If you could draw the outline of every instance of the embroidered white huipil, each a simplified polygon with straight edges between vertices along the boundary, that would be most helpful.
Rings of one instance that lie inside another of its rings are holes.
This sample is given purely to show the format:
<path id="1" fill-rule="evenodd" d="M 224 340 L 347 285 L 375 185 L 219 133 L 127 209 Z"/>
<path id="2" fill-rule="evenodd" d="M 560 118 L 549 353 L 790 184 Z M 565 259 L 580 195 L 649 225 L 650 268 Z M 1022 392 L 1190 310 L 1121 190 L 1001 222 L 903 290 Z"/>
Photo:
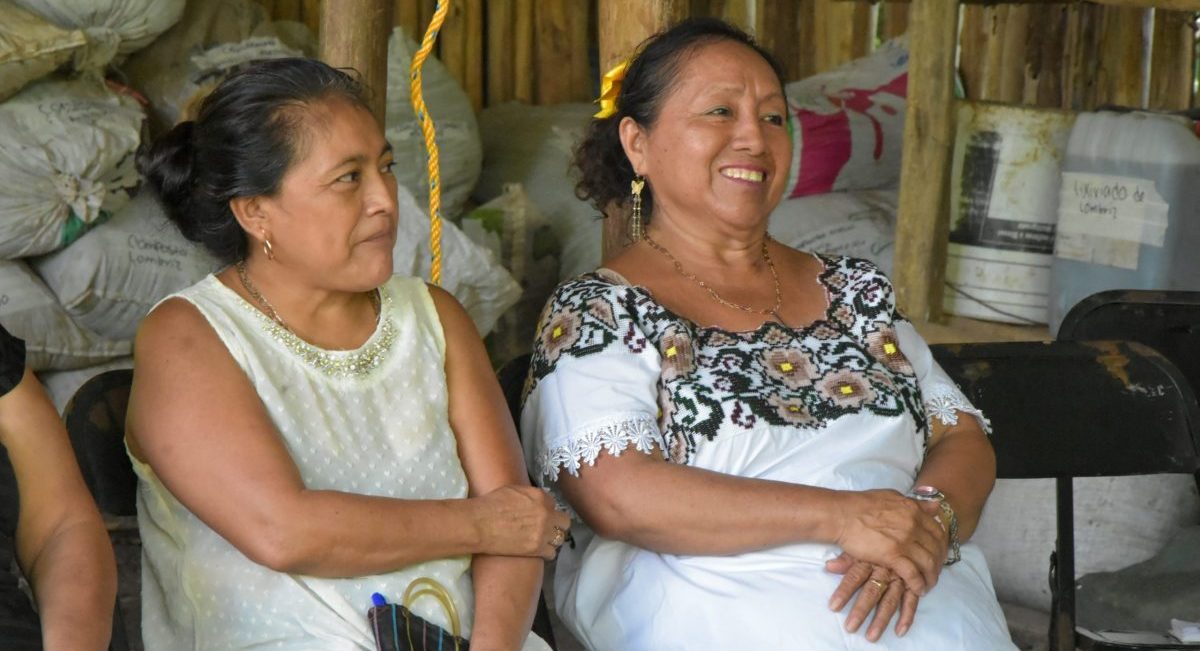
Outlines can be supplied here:
<path id="1" fill-rule="evenodd" d="M 768 323 L 753 331 L 737 332 L 695 325 L 659 304 L 649 292 L 604 269 L 568 282 L 558 288 L 538 333 L 522 423 L 528 467 L 553 491 L 559 473 L 584 474 L 599 454 L 644 454 L 657 450 L 670 462 L 741 476 L 846 490 L 889 488 L 905 493 L 911 489 L 925 452 L 926 416 L 953 423 L 961 411 L 979 415 L 937 364 L 913 326 L 895 315 L 892 285 L 870 262 L 821 256 L 825 269 L 819 278 L 830 305 L 823 319 L 800 329 Z M 566 624 L 592 651 L 785 649 L 826 650 L 996 651 L 1013 649 L 982 555 L 972 544 L 962 546 L 962 562 L 943 568 L 937 585 L 920 603 L 913 626 L 904 638 L 894 635 L 894 620 L 878 644 L 843 629 L 850 607 L 836 614 L 826 606 L 841 578 L 823 569 L 841 550 L 824 544 L 795 544 L 732 556 L 689 556 L 662 554 L 598 536 L 577 518 L 572 527 L 573 542 L 559 552 L 554 585 L 556 608 Z"/>
<path id="2" fill-rule="evenodd" d="M 211 275 L 177 295 L 198 307 L 252 383 L 309 488 L 408 499 L 466 498 L 468 486 L 448 420 L 443 331 L 428 289 L 420 279 L 395 277 L 381 288 L 381 314 L 375 333 L 355 351 L 327 351 L 311 346 L 278 326 Z M 374 591 L 397 602 L 412 579 L 430 576 L 443 584 L 454 598 L 467 636 L 473 621 L 473 593 L 468 556 L 426 562 L 381 575 L 339 579 L 321 578 L 276 572 L 250 560 L 178 502 L 146 464 L 133 460 L 140 479 L 138 498 L 139 526 L 143 547 L 142 590 L 142 630 L 147 651 L 282 649 L 324 651 L 376 649 L 366 616 Z M 415 605 L 415 613 L 448 629 L 448 621 L 434 599 L 425 599 Z"/>

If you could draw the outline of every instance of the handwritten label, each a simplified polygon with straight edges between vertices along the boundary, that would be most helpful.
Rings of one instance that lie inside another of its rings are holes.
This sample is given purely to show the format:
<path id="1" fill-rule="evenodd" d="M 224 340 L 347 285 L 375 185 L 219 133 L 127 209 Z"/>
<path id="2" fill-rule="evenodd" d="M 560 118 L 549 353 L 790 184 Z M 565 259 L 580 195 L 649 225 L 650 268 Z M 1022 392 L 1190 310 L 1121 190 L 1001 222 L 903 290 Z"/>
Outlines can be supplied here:
<path id="1" fill-rule="evenodd" d="M 1141 245 L 1160 247 L 1164 245 L 1168 223 L 1169 205 L 1162 199 L 1153 180 L 1105 175 L 1064 172 L 1062 176 L 1055 255 L 1060 258 L 1130 269 L 1137 269 Z"/>

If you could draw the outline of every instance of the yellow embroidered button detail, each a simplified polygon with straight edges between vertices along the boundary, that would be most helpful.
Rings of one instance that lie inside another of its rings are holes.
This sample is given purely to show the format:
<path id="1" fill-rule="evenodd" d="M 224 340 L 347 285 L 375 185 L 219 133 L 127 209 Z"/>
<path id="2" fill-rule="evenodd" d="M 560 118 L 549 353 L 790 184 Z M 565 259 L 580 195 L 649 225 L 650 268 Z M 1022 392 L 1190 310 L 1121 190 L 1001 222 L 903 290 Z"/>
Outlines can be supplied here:
<path id="1" fill-rule="evenodd" d="M 789 362 L 784 362 L 779 365 L 779 369 L 785 373 L 790 372 L 794 370 L 794 366 Z"/>
<path id="2" fill-rule="evenodd" d="M 789 412 L 796 413 L 800 411 L 799 407 L 795 405 L 791 405 L 787 407 Z"/>
<path id="3" fill-rule="evenodd" d="M 896 345 L 890 342 L 888 342 L 883 345 L 884 350 L 887 355 L 892 355 L 896 354 L 897 350 Z"/>
<path id="4" fill-rule="evenodd" d="M 557 339 L 561 337 L 563 333 L 561 326 L 556 326 L 552 332 L 552 338 Z"/>
<path id="5" fill-rule="evenodd" d="M 854 387 L 850 385 L 842 385 L 839 389 L 842 395 L 850 395 L 854 393 Z"/>
<path id="6" fill-rule="evenodd" d="M 672 345 L 666 351 L 666 356 L 671 359 L 677 355 L 677 350 L 676 346 Z"/>

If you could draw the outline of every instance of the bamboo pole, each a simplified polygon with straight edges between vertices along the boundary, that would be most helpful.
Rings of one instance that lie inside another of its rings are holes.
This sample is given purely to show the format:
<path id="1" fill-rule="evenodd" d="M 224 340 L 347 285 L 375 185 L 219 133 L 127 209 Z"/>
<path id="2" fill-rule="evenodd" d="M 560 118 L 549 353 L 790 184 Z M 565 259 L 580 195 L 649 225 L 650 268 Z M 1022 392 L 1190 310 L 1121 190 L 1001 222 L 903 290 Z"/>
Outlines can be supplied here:
<path id="1" fill-rule="evenodd" d="M 338 67 L 350 67 L 360 72 L 364 84 L 368 91 L 371 110 L 382 126 L 385 118 L 387 75 L 387 48 L 389 31 L 392 24 L 392 0 L 327 0 L 321 5 L 320 22 L 320 58 L 329 64 Z"/>
<path id="2" fill-rule="evenodd" d="M 514 95 L 514 4 L 513 0 L 487 0 L 486 62 L 487 70 L 487 80 L 485 104 L 489 106 L 495 105 L 511 100 Z"/>
<path id="3" fill-rule="evenodd" d="M 820 26 L 816 41 L 815 66 L 817 72 L 822 72 L 869 53 L 873 36 L 869 32 L 871 6 L 864 2 L 847 2 L 839 0 L 814 0 L 814 24 Z"/>
<path id="4" fill-rule="evenodd" d="M 1096 54 L 1101 47 L 1102 25 L 1102 7 L 1084 4 L 1068 6 L 1067 25 L 1064 47 L 1063 102 L 1064 108 L 1076 111 L 1088 110 L 1094 107 L 1099 59 Z"/>
<path id="5" fill-rule="evenodd" d="M 534 46 L 534 0 L 516 0 L 512 44 L 514 61 L 513 92 L 514 99 L 527 103 L 532 103 L 534 98 L 533 72 Z"/>
<path id="6" fill-rule="evenodd" d="M 1145 8 L 1107 6 L 1102 8 L 1103 18 L 1102 28 L 1103 44 L 1096 53 L 1100 59 L 1096 89 L 1099 93 L 1091 98 L 1091 106 L 1110 103 L 1134 107 L 1142 107 L 1143 51 L 1142 21 Z"/>
<path id="7" fill-rule="evenodd" d="M 906 32 L 908 28 L 908 6 L 904 3 L 888 3 L 881 6 L 880 33 L 881 37 L 886 40 L 896 37 Z"/>
<path id="8" fill-rule="evenodd" d="M 1191 14 L 1186 12 L 1156 11 L 1154 28 L 1149 105 L 1151 109 L 1182 110 L 1191 107 L 1195 70 L 1195 35 Z"/>
<path id="9" fill-rule="evenodd" d="M 420 9 L 418 4 L 418 0 L 393 0 L 393 13 L 395 25 L 402 27 L 408 36 L 415 41 L 423 35 L 424 26 L 420 24 Z"/>
<path id="10" fill-rule="evenodd" d="M 322 5 L 322 0 L 303 0 L 300 9 L 302 22 L 311 30 L 313 34 L 319 38 L 320 32 L 320 25 Z M 329 2 L 334 2 L 337 0 L 326 0 Z"/>
<path id="11" fill-rule="evenodd" d="M 1024 92 L 1023 102 L 1028 105 L 1059 108 L 1064 107 L 1063 80 L 1064 35 L 1067 22 L 1067 9 L 1065 5 L 1030 6 L 1029 25 L 1027 35 Z"/>
<path id="12" fill-rule="evenodd" d="M 598 30 L 601 70 L 605 71 L 630 56 L 641 42 L 684 16 L 689 6 L 685 0 L 600 0 L 598 8 Z M 607 259 L 619 252 L 627 243 L 626 229 L 627 215 L 624 210 L 612 207 L 606 211 L 607 218 L 604 222 L 602 258 Z"/>
<path id="13" fill-rule="evenodd" d="M 588 13 L 578 10 L 579 0 L 543 0 L 537 4 L 535 15 L 535 49 L 537 76 L 535 85 L 537 104 L 551 104 L 589 100 L 591 86 L 587 47 L 588 25 Z"/>
<path id="14" fill-rule="evenodd" d="M 910 7 L 910 50 L 908 90 L 895 255 L 895 282 L 899 308 L 912 319 L 940 321 L 948 235 L 947 194 L 955 124 L 953 93 L 953 78 L 958 22 L 958 2 L 954 0 L 914 0 Z"/>

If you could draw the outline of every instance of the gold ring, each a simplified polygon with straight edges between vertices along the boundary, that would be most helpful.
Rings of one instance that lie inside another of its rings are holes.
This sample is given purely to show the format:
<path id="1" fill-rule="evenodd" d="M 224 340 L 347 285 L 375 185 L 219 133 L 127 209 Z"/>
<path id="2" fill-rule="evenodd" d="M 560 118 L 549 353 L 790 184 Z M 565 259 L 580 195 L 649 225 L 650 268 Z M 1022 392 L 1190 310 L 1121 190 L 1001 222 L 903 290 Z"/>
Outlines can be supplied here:
<path id="1" fill-rule="evenodd" d="M 565 531 L 559 527 L 555 527 L 555 533 L 550 543 L 551 546 L 556 548 L 562 545 L 565 540 Z"/>
<path id="2" fill-rule="evenodd" d="M 872 584 L 879 588 L 881 591 L 885 591 L 888 585 L 887 583 L 881 580 L 874 578 L 870 578 L 867 582 Z"/>

